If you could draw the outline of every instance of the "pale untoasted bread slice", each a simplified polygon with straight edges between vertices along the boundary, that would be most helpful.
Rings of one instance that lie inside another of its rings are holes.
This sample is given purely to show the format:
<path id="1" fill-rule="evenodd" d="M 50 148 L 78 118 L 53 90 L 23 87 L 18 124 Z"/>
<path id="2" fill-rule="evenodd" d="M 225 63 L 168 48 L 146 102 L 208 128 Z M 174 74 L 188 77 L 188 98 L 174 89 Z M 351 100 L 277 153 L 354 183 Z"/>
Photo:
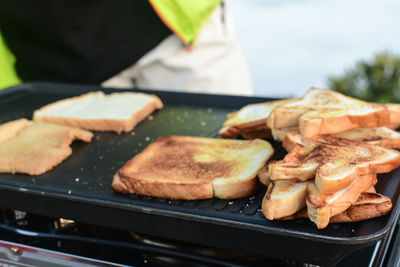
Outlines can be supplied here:
<path id="1" fill-rule="evenodd" d="M 244 138 L 253 139 L 254 137 L 263 138 L 270 137 L 271 133 L 266 124 L 266 120 L 269 115 L 273 109 L 280 105 L 284 104 L 289 103 L 297 99 L 285 99 L 283 100 L 278 100 L 246 105 L 238 111 L 231 113 L 227 115 L 227 120 L 223 124 L 222 128 L 219 132 L 220 136 L 224 138 L 236 138 L 241 134 Z"/>
<path id="2" fill-rule="evenodd" d="M 319 191 L 315 183 L 310 183 L 308 186 L 306 199 L 308 215 L 311 221 L 315 223 L 319 229 L 325 228 L 329 224 L 330 218 L 344 211 L 357 201 L 362 192 L 375 185 L 377 181 L 376 174 L 367 174 L 358 176 L 348 187 L 331 194 L 324 194 Z"/>
<path id="3" fill-rule="evenodd" d="M 270 184 L 264 197 L 262 203 L 262 211 L 265 217 L 270 220 L 277 219 L 287 216 L 291 215 L 297 212 L 305 206 L 306 206 L 306 200 L 307 186 L 312 182 L 310 181 L 301 182 L 297 180 L 278 180 L 271 183 Z"/>
<path id="4" fill-rule="evenodd" d="M 315 177 L 315 183 L 321 193 L 332 193 L 347 187 L 357 176 L 372 173 L 385 173 L 397 168 L 400 164 L 400 153 L 394 150 L 374 145 L 335 137 L 327 135 L 322 137 L 318 136 L 313 139 L 307 139 L 307 143 L 304 146 L 300 145 L 297 146 L 285 156 L 284 160 L 276 162 L 271 162 L 268 166 L 268 175 L 271 180 L 290 179 L 308 180 Z"/>
<path id="5" fill-rule="evenodd" d="M 355 203 L 352 204 L 349 208 L 342 212 L 334 216 L 329 219 L 329 223 L 345 223 L 356 222 L 366 220 L 373 218 L 378 217 L 385 215 L 391 211 L 392 207 L 392 202 L 388 197 L 375 192 L 363 192 Z M 282 220 L 291 220 L 299 218 L 308 218 L 307 206 L 296 213 L 279 219 Z"/>
<path id="6" fill-rule="evenodd" d="M 202 199 L 214 197 L 227 199 L 247 196 L 255 192 L 259 185 L 257 177 L 258 170 L 264 166 L 266 162 L 273 154 L 273 148 L 268 142 L 259 139 L 251 140 L 232 140 L 182 136 L 169 136 L 159 138 L 119 169 L 114 178 L 112 185 L 113 189 L 119 192 L 165 198 L 178 199 Z"/>
<path id="7" fill-rule="evenodd" d="M 386 127 L 378 127 L 376 128 L 358 128 L 351 130 L 331 135 L 335 137 L 347 139 L 362 142 L 367 142 L 367 143 L 381 146 L 389 148 L 393 148 L 400 149 L 400 133 Z M 289 131 L 285 136 L 282 145 L 286 151 L 290 151 L 298 144 L 302 144 L 304 138 L 299 131 Z"/>
<path id="8" fill-rule="evenodd" d="M 390 114 L 386 106 L 373 104 L 349 97 L 333 91 L 315 88 L 311 88 L 307 92 L 300 100 L 281 105 L 273 110 L 267 120 L 267 126 L 270 128 L 276 128 L 299 127 L 299 131 L 306 137 L 311 137 L 317 134 L 329 134 L 341 132 L 360 127 L 377 127 L 389 125 L 390 121 Z"/>
<path id="9" fill-rule="evenodd" d="M 93 135 L 91 132 L 71 127 L 54 124 L 41 122 L 33 122 L 23 119 L 4 124 L 0 126 L 0 135 L 5 136 L 1 133 L 9 128 L 13 136 L 9 135 L 6 139 L 2 139 L 0 143 L 0 172 L 5 173 L 21 173 L 33 175 L 38 175 L 42 174 L 58 165 L 70 155 L 72 151 L 69 145 L 77 138 L 86 142 L 90 142 Z"/>
<path id="10" fill-rule="evenodd" d="M 34 112 L 33 116 L 33 120 L 61 124 L 90 130 L 101 131 L 113 131 L 118 133 L 130 131 L 140 122 L 149 115 L 156 109 L 161 109 L 163 105 L 161 101 L 157 96 L 148 94 L 129 92 L 113 93 L 107 95 L 100 91 L 96 92 L 91 92 L 78 96 L 54 102 L 42 107 Z"/>

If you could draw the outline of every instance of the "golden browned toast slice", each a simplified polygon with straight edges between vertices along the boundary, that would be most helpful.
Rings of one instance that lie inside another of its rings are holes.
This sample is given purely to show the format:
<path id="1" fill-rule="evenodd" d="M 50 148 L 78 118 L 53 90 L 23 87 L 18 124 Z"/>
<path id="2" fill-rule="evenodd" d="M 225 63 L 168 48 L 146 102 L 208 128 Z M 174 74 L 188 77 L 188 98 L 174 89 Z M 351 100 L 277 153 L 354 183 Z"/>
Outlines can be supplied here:
<path id="1" fill-rule="evenodd" d="M 277 219 L 287 216 L 291 215 L 297 212 L 305 206 L 306 206 L 306 200 L 307 186 L 313 181 L 303 181 L 293 180 L 280 180 L 274 181 L 269 184 L 267 191 L 263 199 L 262 204 L 262 211 L 265 217 L 270 220 Z"/>
<path id="2" fill-rule="evenodd" d="M 259 185 L 257 177 L 258 170 L 263 167 L 273 153 L 273 148 L 268 142 L 259 139 L 251 140 L 245 140 L 217 139 L 200 137 L 178 136 L 168 136 L 159 138 L 140 153 L 130 160 L 117 171 L 112 184 L 113 189 L 119 192 L 164 198 L 179 199 L 202 199 L 215 197 L 226 199 L 248 196 L 256 191 Z"/>
<path id="3" fill-rule="evenodd" d="M 370 103 L 346 96 L 334 91 L 315 88 L 310 88 L 300 100 L 278 106 L 272 111 L 267 119 L 267 126 L 270 128 L 279 128 L 298 127 L 300 132 L 307 137 L 311 137 L 318 134 L 329 134 L 341 132 L 360 127 L 377 127 L 389 125 L 390 121 L 390 114 L 388 110 L 385 106 Z"/>
<path id="4" fill-rule="evenodd" d="M 90 130 L 101 131 L 114 131 L 118 133 L 130 131 L 140 122 L 149 115 L 156 109 L 161 109 L 163 105 L 161 101 L 157 96 L 148 94 L 133 92 L 122 92 L 107 94 L 107 95 L 100 91 L 96 92 L 90 92 L 82 95 L 61 100 L 54 102 L 42 107 L 34 112 L 32 120 L 56 123 Z"/>
<path id="5" fill-rule="evenodd" d="M 390 198 L 381 194 L 374 192 L 363 192 L 355 203 L 352 204 L 349 208 L 342 212 L 334 216 L 329 219 L 329 223 L 333 223 L 356 222 L 366 220 L 373 218 L 378 217 L 385 215 L 391 211 L 392 207 L 392 203 Z M 283 220 L 290 220 L 300 218 L 308 218 L 307 206 L 296 213 L 279 219 Z"/>
<path id="6" fill-rule="evenodd" d="M 343 212 L 336 215 L 329 219 L 331 223 L 340 222 L 356 222 L 373 218 L 385 215 L 392 210 L 392 203 L 390 199 L 386 196 L 376 193 L 363 192 L 360 196 L 356 203 L 355 203 Z"/>
<path id="7" fill-rule="evenodd" d="M 350 185 L 343 189 L 330 194 L 325 194 L 320 192 L 314 182 L 308 185 L 306 200 L 308 215 L 311 221 L 315 223 L 319 229 L 325 228 L 329 224 L 330 218 L 344 211 L 357 201 L 362 192 L 375 185 L 377 181 L 376 174 L 365 174 L 357 177 Z"/>
<path id="8" fill-rule="evenodd" d="M 358 128 L 336 134 L 332 134 L 332 136 L 339 138 L 347 139 L 362 142 L 367 142 L 367 143 L 381 146 L 389 148 L 393 148 L 400 149 L 400 133 L 393 130 L 387 127 L 377 127 L 375 128 Z M 286 151 L 290 151 L 298 144 L 302 144 L 304 138 L 299 131 L 293 130 L 295 131 L 290 131 L 286 134 L 282 144 Z"/>
<path id="9" fill-rule="evenodd" d="M 269 115 L 273 109 L 280 105 L 288 103 L 296 100 L 294 99 L 286 99 L 282 100 L 278 100 L 246 105 L 238 111 L 228 114 L 227 118 L 219 132 L 220 136 L 224 138 L 235 138 L 241 135 L 245 138 L 252 139 L 255 137 L 260 138 L 264 138 L 272 136 L 269 130 L 266 125 L 266 120 Z"/>
<path id="10" fill-rule="evenodd" d="M 70 145 L 74 139 L 79 139 L 89 143 L 94 135 L 88 131 L 76 128 L 54 124 L 41 122 L 33 122 L 23 119 L 4 124 L 0 126 L 0 136 L 4 136 L 3 132 L 14 133 L 0 142 L 0 172 L 5 173 L 21 173 L 33 175 L 38 175 L 42 174 L 58 165 L 72 153 Z"/>
<path id="11" fill-rule="evenodd" d="M 366 143 L 345 139 L 338 138 L 328 135 L 322 136 L 317 136 L 313 139 L 306 139 L 305 145 L 298 145 L 286 155 L 283 160 L 269 163 L 267 173 L 260 173 L 259 176 L 266 175 L 272 180 L 292 179 L 307 180 L 315 178 L 315 182 L 318 189 L 323 193 L 331 193 L 346 188 L 357 176 L 372 173 L 382 173 L 389 172 L 400 165 L 400 153 L 394 150 Z"/>

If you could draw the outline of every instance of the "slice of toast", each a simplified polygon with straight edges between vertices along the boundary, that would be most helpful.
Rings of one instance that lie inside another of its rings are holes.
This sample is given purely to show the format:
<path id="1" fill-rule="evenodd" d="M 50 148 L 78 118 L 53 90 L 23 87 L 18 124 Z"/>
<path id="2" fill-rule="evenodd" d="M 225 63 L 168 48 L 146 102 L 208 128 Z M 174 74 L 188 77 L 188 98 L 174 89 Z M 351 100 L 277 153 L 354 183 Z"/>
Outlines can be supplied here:
<path id="1" fill-rule="evenodd" d="M 343 189 L 330 194 L 324 194 L 319 191 L 315 183 L 310 183 L 308 186 L 306 198 L 308 217 L 315 223 L 319 229 L 325 228 L 329 224 L 330 218 L 344 211 L 357 201 L 362 192 L 375 185 L 377 181 L 376 174 L 365 174 L 357 177 L 350 185 Z"/>
<path id="2" fill-rule="evenodd" d="M 90 130 L 101 131 L 113 131 L 118 133 L 130 131 L 140 122 L 149 115 L 156 109 L 161 109 L 163 105 L 161 101 L 157 96 L 148 94 L 132 92 L 122 92 L 109 94 L 107 95 L 100 91 L 96 92 L 91 92 L 78 96 L 57 101 L 44 106 L 34 112 L 32 120 L 56 123 Z"/>
<path id="3" fill-rule="evenodd" d="M 228 114 L 227 118 L 219 132 L 220 136 L 224 138 L 235 138 L 241 135 L 245 138 L 252 139 L 255 137 L 260 138 L 266 138 L 271 136 L 270 131 L 266 125 L 267 118 L 273 109 L 280 105 L 292 102 L 297 99 L 285 99 L 283 100 L 278 100 L 246 105 L 238 111 Z"/>
<path id="4" fill-rule="evenodd" d="M 356 203 L 355 203 L 343 212 L 336 215 L 329 219 L 331 223 L 340 222 L 356 222 L 373 218 L 385 215 L 391 211 L 392 207 L 392 203 L 389 197 L 377 193 L 373 193 L 363 192 L 360 196 Z"/>
<path id="5" fill-rule="evenodd" d="M 0 126 L 0 136 L 4 136 L 3 133 L 7 131 L 8 137 L 0 142 L 0 172 L 5 173 L 21 173 L 33 175 L 40 175 L 52 169 L 68 157 L 72 152 L 70 145 L 74 139 L 79 139 L 89 143 L 94 135 L 91 132 L 76 128 L 54 124 L 41 122 L 31 122 L 25 119 L 10 122 Z"/>
<path id="6" fill-rule="evenodd" d="M 249 140 L 216 139 L 210 138 L 182 136 L 168 136 L 159 138 L 140 153 L 127 162 L 115 175 L 112 185 L 113 189 L 118 192 L 164 198 L 177 199 L 203 199 L 215 197 L 226 199 L 245 197 L 255 192 L 259 185 L 257 177 L 258 170 L 263 167 L 273 153 L 273 148 L 268 142 L 259 139 Z"/>
<path id="7" fill-rule="evenodd" d="M 313 181 L 307 181 L 303 182 L 296 180 L 279 180 L 271 182 L 268 187 L 267 191 L 263 199 L 262 204 L 262 211 L 265 217 L 270 220 L 277 219 L 294 214 L 304 207 L 306 206 L 306 200 L 307 186 Z"/>
<path id="8" fill-rule="evenodd" d="M 267 120 L 267 126 L 270 128 L 279 128 L 298 127 L 300 132 L 307 137 L 311 137 L 317 134 L 329 134 L 341 132 L 360 127 L 377 127 L 389 125 L 390 121 L 390 114 L 388 110 L 385 106 L 370 103 L 346 96 L 334 91 L 315 88 L 310 88 L 300 100 L 281 105 L 273 110 Z"/>
<path id="9" fill-rule="evenodd" d="M 392 203 L 390 198 L 381 194 L 374 192 L 363 192 L 355 203 L 352 204 L 349 208 L 342 212 L 334 216 L 329 219 L 329 223 L 344 223 L 357 222 L 385 215 L 392 210 Z M 291 220 L 299 218 L 308 218 L 307 206 L 296 213 L 279 219 L 282 220 Z"/>
<path id="10" fill-rule="evenodd" d="M 388 148 L 393 148 L 400 149 L 400 133 L 393 130 L 387 127 L 377 127 L 375 128 L 358 128 L 351 130 L 335 134 L 332 134 L 332 136 L 339 138 L 347 139 L 362 142 L 366 142 L 370 144 L 382 146 Z M 304 138 L 299 131 L 294 130 L 287 132 L 283 141 L 282 145 L 286 151 L 290 151 L 298 144 L 302 144 Z"/>
<path id="11" fill-rule="evenodd" d="M 315 178 L 316 187 L 323 193 L 332 193 L 347 187 L 357 176 L 372 173 L 385 173 L 397 168 L 400 164 L 400 153 L 394 150 L 361 142 L 338 138 L 328 135 L 322 136 L 317 136 L 312 139 L 305 139 L 307 142 L 303 145 L 297 145 L 293 150 L 288 153 L 282 161 L 276 161 L 268 164 L 268 175 L 271 180 L 292 179 L 306 180 Z"/>

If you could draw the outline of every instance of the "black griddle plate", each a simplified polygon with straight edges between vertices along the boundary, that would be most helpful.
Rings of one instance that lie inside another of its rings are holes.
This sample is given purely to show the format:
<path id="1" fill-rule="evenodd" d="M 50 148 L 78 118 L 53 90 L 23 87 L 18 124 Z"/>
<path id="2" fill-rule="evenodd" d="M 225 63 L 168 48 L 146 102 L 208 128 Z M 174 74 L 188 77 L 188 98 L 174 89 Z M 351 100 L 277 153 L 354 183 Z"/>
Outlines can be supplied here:
<path id="1" fill-rule="evenodd" d="M 369 246 L 388 238 L 399 215 L 399 191 L 400 175 L 399 170 L 378 177 L 377 191 L 390 197 L 394 203 L 393 211 L 385 216 L 357 223 L 330 224 L 326 229 L 318 230 L 314 224 L 305 219 L 289 221 L 270 221 L 265 219 L 261 212 L 261 203 L 265 190 L 246 198 L 231 200 L 212 199 L 196 201 L 181 201 L 120 194 L 113 191 L 110 187 L 114 173 L 128 160 L 141 151 L 159 136 L 172 135 L 185 135 L 211 137 L 218 137 L 218 132 L 227 114 L 249 103 L 263 102 L 269 100 L 265 98 L 196 94 L 145 90 L 159 96 L 165 107 L 137 125 L 133 132 L 122 134 L 96 132 L 93 141 L 89 144 L 77 141 L 72 144 L 73 154 L 56 168 L 40 176 L 0 174 L 0 207 L 21 210 L 42 215 L 72 219 L 87 223 L 199 244 L 254 252 L 264 255 L 318 264 L 334 263 L 354 250 Z M 24 117 L 30 119 L 34 110 L 53 101 L 81 94 L 90 91 L 104 90 L 108 94 L 118 89 L 103 89 L 99 87 L 42 83 L 31 83 L 17 86 L 0 91 L 0 123 Z M 269 140 L 276 148 L 276 157 L 282 157 L 283 153 L 281 147 Z"/>

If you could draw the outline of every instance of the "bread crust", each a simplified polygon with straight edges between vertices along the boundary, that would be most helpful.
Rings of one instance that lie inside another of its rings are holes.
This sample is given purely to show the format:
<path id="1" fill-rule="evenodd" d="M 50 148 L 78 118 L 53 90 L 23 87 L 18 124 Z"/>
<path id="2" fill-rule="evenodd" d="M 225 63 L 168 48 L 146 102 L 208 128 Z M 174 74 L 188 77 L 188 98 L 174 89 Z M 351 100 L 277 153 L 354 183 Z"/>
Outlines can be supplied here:
<path id="1" fill-rule="evenodd" d="M 33 115 L 33 120 L 54 123 L 76 127 L 89 130 L 100 131 L 113 131 L 119 133 L 131 131 L 136 125 L 148 116 L 155 110 L 163 108 L 163 104 L 157 96 L 153 95 L 149 95 L 154 101 L 149 102 L 142 107 L 127 119 L 109 119 L 105 118 L 97 119 L 90 119 L 78 118 L 66 117 L 52 116 L 44 115 L 46 116 L 37 115 L 42 111 L 62 103 L 78 100 L 98 94 L 100 92 L 90 92 L 88 93 L 74 97 L 57 101 L 46 105 L 35 111 Z"/>
<path id="2" fill-rule="evenodd" d="M 184 199 L 191 200 L 212 198 L 214 195 L 212 181 L 203 181 L 200 183 L 184 183 L 162 182 L 156 181 L 142 180 L 138 178 L 132 177 L 125 177 L 120 175 L 120 173 L 116 173 L 113 179 L 112 187 L 115 191 L 128 194 L 135 194 L 154 197 L 172 199 Z"/>
<path id="3" fill-rule="evenodd" d="M 389 104 L 385 104 L 386 108 L 389 110 L 390 114 L 390 126 L 388 126 L 392 129 L 396 129 L 400 127 L 400 104 L 392 103 L 387 103 Z"/>
<path id="4" fill-rule="evenodd" d="M 378 127 L 385 126 L 390 124 L 390 114 L 386 107 L 382 106 L 380 108 L 376 108 L 375 112 L 370 113 L 361 115 L 343 115 L 335 117 L 320 117 L 302 116 L 299 120 L 299 132 L 306 137 L 312 137 L 319 134 L 333 134 L 342 132 L 350 130 L 359 127 L 363 128 Z"/>
<path id="5" fill-rule="evenodd" d="M 219 185 L 213 182 L 214 197 L 222 199 L 233 199 L 246 197 L 255 194 L 260 188 L 260 184 L 256 175 L 255 177 L 248 179 L 234 182 L 226 183 L 222 184 L 224 185 Z"/>
<path id="6" fill-rule="evenodd" d="M 269 184 L 267 191 L 263 199 L 262 204 L 262 211 L 265 217 L 270 220 L 278 219 L 284 217 L 294 214 L 304 207 L 306 204 L 306 199 L 307 187 L 310 182 L 301 182 L 294 180 L 288 181 L 276 181 Z"/>

